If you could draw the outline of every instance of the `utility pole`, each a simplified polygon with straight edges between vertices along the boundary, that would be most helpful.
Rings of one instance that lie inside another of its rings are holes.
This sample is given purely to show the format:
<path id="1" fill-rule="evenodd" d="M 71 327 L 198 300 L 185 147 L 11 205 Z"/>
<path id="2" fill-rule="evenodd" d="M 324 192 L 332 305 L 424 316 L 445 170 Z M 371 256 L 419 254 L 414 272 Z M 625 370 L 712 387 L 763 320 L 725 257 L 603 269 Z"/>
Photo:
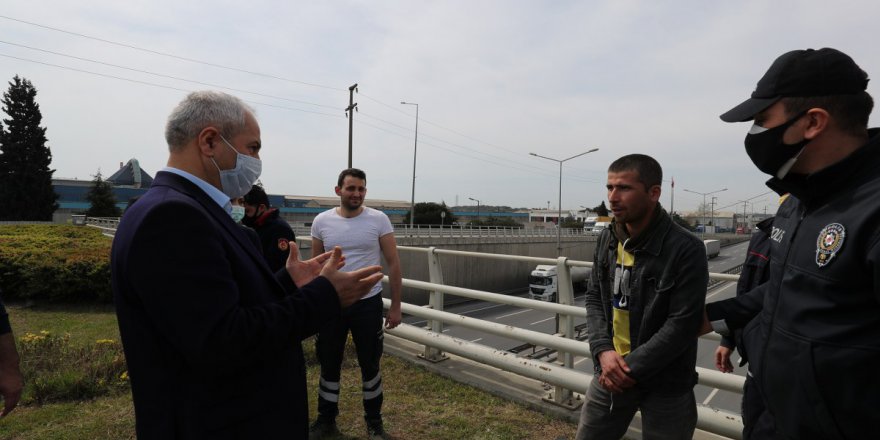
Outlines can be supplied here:
<path id="1" fill-rule="evenodd" d="M 713 196 L 714 197 L 711 197 L 711 222 L 713 229 L 713 233 L 717 233 L 717 227 L 714 221 L 714 208 L 717 197 Z"/>
<path id="2" fill-rule="evenodd" d="M 349 105 L 346 109 L 346 116 L 349 120 L 349 127 L 348 150 L 348 168 L 352 168 L 352 151 L 353 129 L 353 111 L 357 111 L 357 103 L 354 103 L 353 99 L 353 95 L 357 90 L 357 82 L 355 84 L 349 87 L 350 97 L 350 101 Z"/>

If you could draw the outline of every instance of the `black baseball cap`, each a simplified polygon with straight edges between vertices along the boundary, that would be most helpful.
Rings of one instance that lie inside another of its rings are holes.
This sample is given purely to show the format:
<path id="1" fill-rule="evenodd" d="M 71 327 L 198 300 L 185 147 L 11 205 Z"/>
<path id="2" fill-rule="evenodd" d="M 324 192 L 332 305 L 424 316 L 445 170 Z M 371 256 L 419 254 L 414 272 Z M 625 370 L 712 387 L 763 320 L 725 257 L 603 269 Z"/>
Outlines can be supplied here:
<path id="1" fill-rule="evenodd" d="M 866 73 L 847 55 L 833 48 L 823 48 L 817 50 L 811 49 L 790 51 L 777 58 L 758 83 L 750 98 L 720 116 L 724 122 L 742 122 L 752 120 L 754 116 L 783 97 L 804 97 L 853 94 L 866 90 L 869 78 Z"/>

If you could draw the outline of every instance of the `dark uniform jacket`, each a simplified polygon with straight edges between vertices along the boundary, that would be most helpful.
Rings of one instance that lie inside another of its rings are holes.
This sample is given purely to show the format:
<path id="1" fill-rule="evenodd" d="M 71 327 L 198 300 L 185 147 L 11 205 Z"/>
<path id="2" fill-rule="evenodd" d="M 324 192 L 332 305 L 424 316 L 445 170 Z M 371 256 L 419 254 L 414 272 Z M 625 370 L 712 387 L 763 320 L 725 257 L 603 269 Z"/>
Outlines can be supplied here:
<path id="1" fill-rule="evenodd" d="M 148 192 L 123 216 L 113 242 L 111 260 L 113 293 L 133 394 L 138 439 L 286 439 L 307 437 L 308 415 L 304 360 L 300 340 L 316 332 L 321 324 L 340 316 L 340 306 L 333 286 L 321 276 L 291 295 L 295 288 L 286 271 L 273 274 L 243 231 L 219 205 L 192 182 L 169 172 L 159 172 Z"/>
<path id="2" fill-rule="evenodd" d="M 769 279 L 770 244 L 770 235 L 772 227 L 773 217 L 763 220 L 755 226 L 759 229 L 751 237 L 736 289 L 736 296 L 743 296 Z M 741 366 L 745 365 L 748 361 L 746 350 L 742 340 L 742 329 L 736 329 L 731 336 L 722 336 L 721 345 L 730 348 L 737 348 L 741 358 L 739 364 Z M 753 308 L 753 316 L 757 315 L 760 311 L 762 300 L 751 301 Z M 708 309 L 711 304 L 707 304 Z"/>
<path id="3" fill-rule="evenodd" d="M 696 237 L 673 222 L 667 213 L 658 205 L 653 220 L 629 250 L 636 256 L 631 278 L 631 301 L 629 309 L 631 352 L 624 358 L 631 370 L 631 375 L 641 389 L 671 394 L 685 392 L 693 388 L 697 380 L 695 369 L 697 349 L 697 332 L 702 320 L 708 277 L 707 259 L 703 243 Z M 599 368 L 598 356 L 602 352 L 614 349 L 612 338 L 612 289 L 618 239 L 610 228 L 602 231 L 597 243 L 586 301 L 588 338 L 597 372 Z"/>
<path id="4" fill-rule="evenodd" d="M 868 143 L 840 162 L 807 176 L 790 175 L 783 180 L 771 179 L 767 185 L 781 193 L 788 192 L 792 194 L 778 210 L 771 233 L 770 281 L 757 289 L 765 299 L 760 316 L 745 327 L 744 336 L 752 371 L 764 391 L 768 409 L 775 419 L 780 438 L 801 439 L 853 439 L 876 438 L 880 405 L 880 383 L 876 368 L 880 363 L 880 130 L 871 129 Z M 735 328 L 737 323 L 728 319 L 728 326 Z"/>
<path id="5" fill-rule="evenodd" d="M 271 208 L 255 219 L 246 219 L 245 224 L 254 228 L 259 236 L 264 257 L 271 270 L 277 271 L 285 267 L 285 264 L 289 254 L 289 243 L 295 240 L 295 235 L 292 229 L 287 222 L 280 217 L 278 208 Z"/>

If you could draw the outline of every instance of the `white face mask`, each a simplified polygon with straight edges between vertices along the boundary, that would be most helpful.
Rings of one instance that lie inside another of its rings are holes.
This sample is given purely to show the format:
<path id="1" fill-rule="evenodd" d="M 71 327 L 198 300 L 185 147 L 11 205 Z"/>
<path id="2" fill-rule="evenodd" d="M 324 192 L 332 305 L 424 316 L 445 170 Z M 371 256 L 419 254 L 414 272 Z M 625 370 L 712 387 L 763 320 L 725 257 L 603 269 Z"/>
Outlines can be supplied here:
<path id="1" fill-rule="evenodd" d="M 229 198 L 237 198 L 242 197 L 248 193 L 261 174 L 261 160 L 241 154 L 222 136 L 219 136 L 225 144 L 236 153 L 236 164 L 234 168 L 229 170 L 221 170 L 212 156 L 211 158 L 220 173 L 221 189 Z"/>
<path id="2" fill-rule="evenodd" d="M 245 209 L 243 206 L 237 205 L 232 205 L 232 209 L 230 214 L 234 222 L 238 223 L 242 220 L 245 214 Z"/>

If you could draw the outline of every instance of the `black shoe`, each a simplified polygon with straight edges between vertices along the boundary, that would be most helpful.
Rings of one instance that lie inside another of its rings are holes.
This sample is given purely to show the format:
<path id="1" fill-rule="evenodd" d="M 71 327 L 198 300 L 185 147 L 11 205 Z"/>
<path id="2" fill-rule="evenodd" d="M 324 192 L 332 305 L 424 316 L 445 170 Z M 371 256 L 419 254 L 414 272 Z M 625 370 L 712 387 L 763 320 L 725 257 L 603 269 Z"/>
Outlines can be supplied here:
<path id="1" fill-rule="evenodd" d="M 319 416 L 310 426 L 309 431 L 309 440 L 319 440 L 333 437 L 339 434 L 339 432 L 335 420 L 331 420 L 325 419 Z"/>
<path id="2" fill-rule="evenodd" d="M 388 440 L 392 438 L 384 432 L 382 419 L 367 419 L 366 421 L 368 438 L 371 440 Z"/>

